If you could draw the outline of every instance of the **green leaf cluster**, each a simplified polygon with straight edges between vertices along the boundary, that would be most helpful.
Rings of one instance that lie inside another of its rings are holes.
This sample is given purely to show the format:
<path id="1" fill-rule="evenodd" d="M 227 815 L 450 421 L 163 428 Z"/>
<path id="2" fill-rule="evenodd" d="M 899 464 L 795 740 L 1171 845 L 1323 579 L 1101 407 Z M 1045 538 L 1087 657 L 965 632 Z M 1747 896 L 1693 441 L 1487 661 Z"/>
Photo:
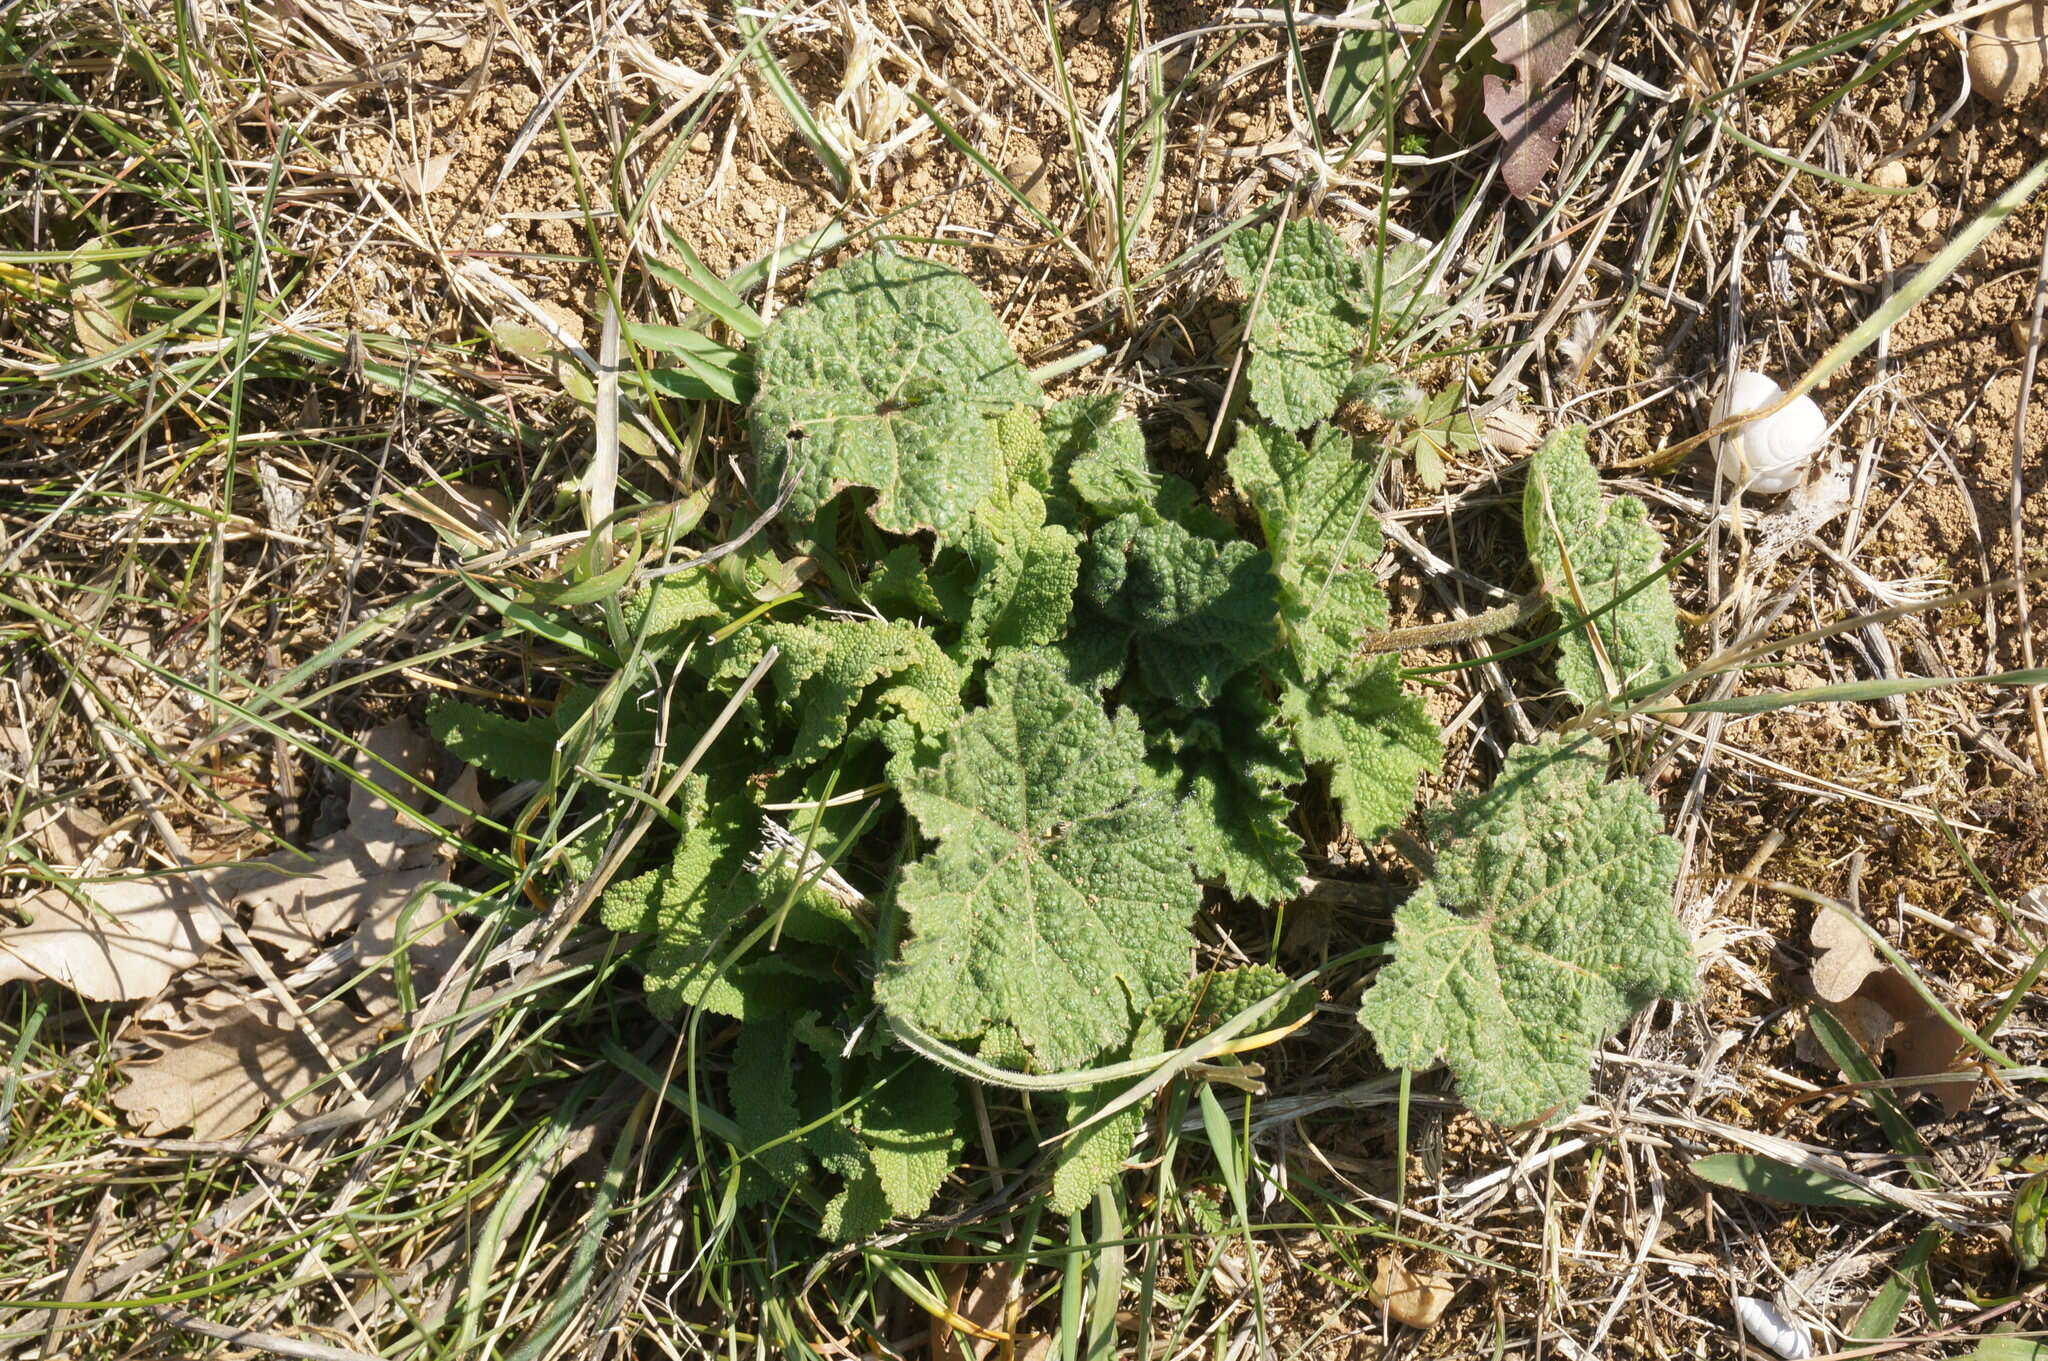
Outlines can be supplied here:
<path id="1" fill-rule="evenodd" d="M 1047 403 L 973 286 L 949 269 L 884 247 L 825 274 L 750 341 L 751 496 L 785 506 L 776 531 L 613 598 L 555 598 L 545 606 L 605 674 L 570 681 L 545 716 L 513 719 L 461 702 L 434 710 L 435 736 L 500 779 L 542 789 L 530 835 L 553 856 L 534 869 L 580 879 L 625 844 L 597 915 L 631 942 L 652 1009 L 716 1048 L 706 1109 L 720 1109 L 745 1200 L 801 1203 L 819 1233 L 846 1240 L 927 1211 L 958 1164 L 968 1080 L 1007 1073 L 1064 1090 L 1051 1198 L 1056 1211 L 1078 1210 L 1124 1162 L 1148 1104 L 1088 1070 L 1179 1052 L 1288 984 L 1263 967 L 1196 976 L 1192 927 L 1206 886 L 1269 904 L 1298 894 L 1304 825 L 1330 826 L 1325 801 L 1367 842 L 1407 819 L 1442 738 L 1392 656 L 1373 651 L 1389 620 L 1374 499 L 1389 446 L 1326 423 L 1342 400 L 1410 414 L 1427 406 L 1376 354 L 1393 293 L 1318 223 L 1233 237 L 1225 262 L 1255 298 L 1253 400 L 1267 419 L 1239 424 L 1216 483 L 1199 485 L 1153 466 L 1140 425 L 1103 394 Z M 1687 960 L 1669 917 L 1670 853 L 1640 790 L 1605 783 L 1606 752 L 1585 743 L 1517 751 L 1497 785 L 1428 824 L 1444 843 L 1435 876 L 1400 912 L 1394 953 L 1360 1013 L 1391 1064 L 1449 1061 L 1475 1110 L 1513 1119 L 1584 1092 L 1588 1049 L 1650 997 L 1682 994 Z M 1648 530 L 1634 511 L 1600 502 L 1597 475 L 1545 450 L 1531 476 L 1531 556 L 1575 636 L 1627 678 L 1672 674 L 1638 603 Z M 1269 1030 L 1301 1020 L 1313 996 L 1297 989 Z M 1559 671 L 1576 695 L 1583 676 L 1567 631 Z M 590 568 L 624 583 L 630 557 Z"/>

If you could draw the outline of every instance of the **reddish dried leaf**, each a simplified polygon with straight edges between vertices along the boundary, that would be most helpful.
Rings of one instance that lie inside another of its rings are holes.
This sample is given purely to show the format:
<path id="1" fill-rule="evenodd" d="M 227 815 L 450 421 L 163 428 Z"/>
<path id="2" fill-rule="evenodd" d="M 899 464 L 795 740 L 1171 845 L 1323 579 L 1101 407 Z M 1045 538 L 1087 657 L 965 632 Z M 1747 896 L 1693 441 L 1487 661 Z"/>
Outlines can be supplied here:
<path id="1" fill-rule="evenodd" d="M 1481 0 L 1481 14 L 1499 60 L 1516 72 L 1512 83 L 1490 74 L 1483 81 L 1484 113 L 1503 139 L 1502 178 L 1512 195 L 1524 199 L 1537 189 L 1553 164 L 1572 111 L 1575 93 L 1566 75 L 1581 31 L 1575 4 L 1534 4 L 1527 0 Z"/>
<path id="2" fill-rule="evenodd" d="M 1520 85 L 1511 87 L 1497 76 L 1489 75 L 1484 78 L 1484 111 L 1503 139 L 1501 170 L 1503 183 L 1516 198 L 1526 198 L 1539 188 L 1554 162 L 1572 112 L 1573 92 L 1569 85 L 1552 88 L 1531 101 Z"/>

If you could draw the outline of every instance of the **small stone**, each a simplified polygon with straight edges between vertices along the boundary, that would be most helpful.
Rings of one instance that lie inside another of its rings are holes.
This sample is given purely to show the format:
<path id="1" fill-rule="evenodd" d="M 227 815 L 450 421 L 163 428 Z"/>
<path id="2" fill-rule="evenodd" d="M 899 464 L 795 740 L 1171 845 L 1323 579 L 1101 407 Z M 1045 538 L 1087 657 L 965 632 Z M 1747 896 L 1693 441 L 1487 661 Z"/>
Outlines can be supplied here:
<path id="1" fill-rule="evenodd" d="M 2023 0 L 1987 16 L 1970 39 L 1965 57 L 1974 93 L 1992 103 L 2009 108 L 2023 105 L 2042 79 L 2044 66 L 2048 66 L 2048 0 Z"/>
<path id="2" fill-rule="evenodd" d="M 1100 9 L 1089 8 L 1082 11 L 1076 23 L 1076 32 L 1083 37 L 1093 37 L 1100 31 L 1103 21 Z"/>
<path id="3" fill-rule="evenodd" d="M 1909 182 L 1909 175 L 1903 163 L 1896 161 L 1888 161 L 1876 167 L 1869 175 L 1869 182 L 1880 188 L 1904 188 Z"/>
<path id="4" fill-rule="evenodd" d="M 1051 194 L 1046 171 L 1046 163 L 1036 155 L 1025 153 L 1012 158 L 1004 167 L 1004 175 L 1023 195 L 1028 203 L 1041 214 L 1049 214 L 1051 209 Z"/>
<path id="5" fill-rule="evenodd" d="M 1934 233 L 1939 231 L 1941 227 L 1941 212 L 1938 207 L 1930 206 L 1922 211 L 1915 220 L 1916 228 L 1924 233 Z"/>
<path id="6" fill-rule="evenodd" d="M 743 169 L 743 176 L 749 183 L 758 184 L 766 183 L 769 177 L 765 169 L 760 164 L 753 162 L 748 162 Z"/>
<path id="7" fill-rule="evenodd" d="M 584 322 L 581 316 L 562 304 L 549 299 L 538 299 L 537 305 L 570 341 L 581 347 L 587 339 Z"/>
<path id="8" fill-rule="evenodd" d="M 707 131 L 700 130 L 691 137 L 688 143 L 688 151 L 697 154 L 707 154 L 711 146 L 711 139 Z"/>

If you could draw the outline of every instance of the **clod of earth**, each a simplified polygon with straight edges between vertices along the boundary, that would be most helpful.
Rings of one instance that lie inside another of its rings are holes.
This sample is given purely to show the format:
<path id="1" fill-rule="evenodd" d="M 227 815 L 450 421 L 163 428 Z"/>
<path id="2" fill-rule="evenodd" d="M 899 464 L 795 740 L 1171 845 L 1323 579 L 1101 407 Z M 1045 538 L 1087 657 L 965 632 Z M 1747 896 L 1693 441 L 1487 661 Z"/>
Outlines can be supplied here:
<path id="1" fill-rule="evenodd" d="M 2044 67 L 2048 65 L 2048 0 L 2023 0 L 1988 15 L 1969 39 L 1966 58 L 1973 91 L 1988 101 L 2007 107 L 2023 106 L 2041 83 Z"/>
<path id="2" fill-rule="evenodd" d="M 1410 1270 L 1390 1251 L 1380 1258 L 1368 1290 L 1373 1302 L 1383 1306 L 1394 1321 L 1419 1330 L 1431 1328 L 1440 1320 L 1454 1297 L 1456 1288 L 1450 1279 L 1440 1274 Z"/>

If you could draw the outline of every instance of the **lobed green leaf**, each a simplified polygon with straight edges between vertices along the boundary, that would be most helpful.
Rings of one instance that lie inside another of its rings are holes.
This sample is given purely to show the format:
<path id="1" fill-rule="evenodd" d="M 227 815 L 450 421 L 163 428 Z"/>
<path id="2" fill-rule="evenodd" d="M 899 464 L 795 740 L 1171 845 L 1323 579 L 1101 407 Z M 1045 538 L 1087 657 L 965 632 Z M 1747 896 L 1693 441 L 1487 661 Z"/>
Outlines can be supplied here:
<path id="1" fill-rule="evenodd" d="M 1556 737 L 1513 750 L 1491 790 L 1462 798 L 1431 822 L 1444 841 L 1432 876 L 1395 914 L 1394 954 L 1365 995 L 1358 1017 L 1390 1066 L 1417 1070 L 1445 1060 L 1457 1080 L 1460 1096 L 1477 1115 L 1508 1125 L 1569 1112 L 1588 1092 L 1590 1051 L 1655 999 L 1692 996 L 1695 967 L 1691 942 L 1671 907 L 1680 853 L 1639 785 L 1605 782 L 1608 758 L 1604 743 Z"/>
<path id="2" fill-rule="evenodd" d="M 1011 652 L 998 656 L 987 677 L 989 701 L 947 734 L 936 768 L 910 773 L 899 790 L 905 806 L 938 848 L 905 871 L 897 894 L 913 936 L 878 982 L 877 994 L 889 1010 L 942 1037 L 968 1040 L 999 1024 L 1011 1026 L 1034 1057 L 1054 1070 L 1079 1066 L 1130 1038 L 1133 1012 L 1187 976 L 1189 949 L 1187 927 L 1199 899 L 1168 801 L 1149 785 L 1140 726 L 1130 714 L 1110 720 L 1092 694 L 1076 686 L 1041 652 Z"/>
<path id="3" fill-rule="evenodd" d="M 1603 701 L 1623 692 L 1665 680 L 1679 674 L 1677 616 L 1668 581 L 1662 575 L 1663 539 L 1649 523 L 1643 503 L 1631 496 L 1602 501 L 1600 480 L 1587 452 L 1586 427 L 1573 425 L 1552 435 L 1531 459 L 1523 510 L 1523 533 L 1532 564 L 1568 632 L 1559 641 L 1558 676 L 1566 691 L 1583 706 Z"/>
<path id="4" fill-rule="evenodd" d="M 876 490 L 871 516 L 882 529 L 902 535 L 930 529 L 946 538 L 1000 485 L 1006 472 L 1005 446 L 996 420 L 1013 406 L 1036 406 L 1042 395 L 1015 355 L 999 320 L 970 281 L 955 271 L 884 247 L 818 277 L 803 303 L 780 312 L 757 346 L 757 395 L 748 415 L 755 454 L 756 497 L 766 503 L 787 482 L 789 512 L 806 526 L 837 492 L 852 485 Z"/>

